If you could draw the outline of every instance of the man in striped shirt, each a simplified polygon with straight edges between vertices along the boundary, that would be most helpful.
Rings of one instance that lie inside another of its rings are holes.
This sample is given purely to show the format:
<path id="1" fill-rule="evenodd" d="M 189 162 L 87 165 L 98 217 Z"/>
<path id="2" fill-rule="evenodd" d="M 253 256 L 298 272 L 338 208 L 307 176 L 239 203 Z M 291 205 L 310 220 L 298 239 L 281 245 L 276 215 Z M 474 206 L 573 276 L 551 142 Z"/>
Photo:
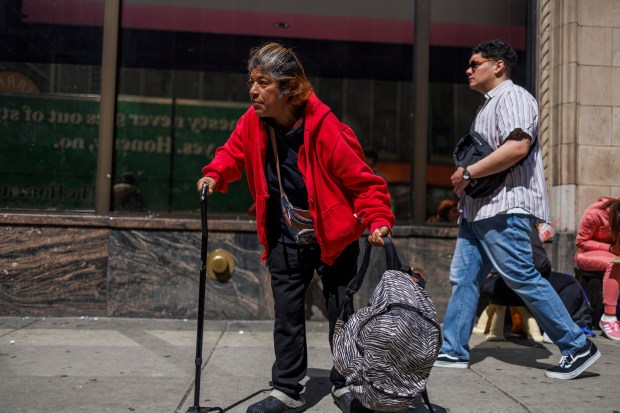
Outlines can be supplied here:
<path id="1" fill-rule="evenodd" d="M 548 378 L 571 379 L 580 375 L 600 357 L 600 352 L 573 321 L 556 292 L 534 267 L 532 249 L 529 235 L 535 222 L 549 220 L 549 214 L 542 158 L 537 140 L 538 118 L 537 104 L 533 96 L 510 80 L 511 73 L 517 62 L 516 54 L 510 45 L 500 40 L 492 40 L 482 43 L 473 49 L 466 72 L 470 88 L 486 97 L 472 126 L 495 150 L 490 155 L 464 168 L 459 166 L 451 177 L 454 192 L 459 196 L 461 213 L 458 236 L 450 274 L 452 293 L 444 319 L 443 334 L 444 340 L 439 357 L 434 365 L 440 367 L 468 368 L 470 356 L 469 341 L 475 317 L 480 288 L 491 268 L 495 268 L 505 281 L 523 300 L 543 329 L 560 349 L 562 356 L 559 365 L 544 371 Z M 475 199 L 465 193 L 465 189 L 473 180 L 503 171 L 512 168 L 501 185 L 490 194 Z"/>

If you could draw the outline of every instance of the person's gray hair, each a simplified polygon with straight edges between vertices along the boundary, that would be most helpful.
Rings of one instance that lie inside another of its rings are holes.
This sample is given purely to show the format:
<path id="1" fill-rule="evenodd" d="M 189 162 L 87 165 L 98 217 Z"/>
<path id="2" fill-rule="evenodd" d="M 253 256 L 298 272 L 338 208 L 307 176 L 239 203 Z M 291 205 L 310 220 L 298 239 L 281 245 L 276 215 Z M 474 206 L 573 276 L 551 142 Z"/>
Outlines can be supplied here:
<path id="1" fill-rule="evenodd" d="M 253 70 L 257 69 L 265 76 L 269 77 L 278 82 L 279 87 L 282 95 L 289 94 L 293 104 L 299 105 L 305 102 L 312 92 L 312 86 L 307 78 L 303 67 L 296 53 L 291 49 L 285 47 L 278 43 L 267 43 L 251 50 L 248 62 L 248 74 L 250 75 Z"/>

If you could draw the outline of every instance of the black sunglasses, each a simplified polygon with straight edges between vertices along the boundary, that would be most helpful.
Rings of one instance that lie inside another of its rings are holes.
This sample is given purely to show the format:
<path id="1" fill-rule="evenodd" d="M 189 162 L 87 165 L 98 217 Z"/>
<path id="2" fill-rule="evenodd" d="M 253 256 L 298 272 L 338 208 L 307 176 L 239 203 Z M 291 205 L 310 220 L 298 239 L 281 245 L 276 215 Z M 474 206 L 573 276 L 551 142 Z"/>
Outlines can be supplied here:
<path id="1" fill-rule="evenodd" d="M 468 64 L 468 68 L 472 70 L 472 71 L 476 71 L 479 66 L 484 63 L 492 61 L 496 62 L 499 60 L 495 59 L 484 59 L 486 60 L 476 61 L 472 61 Z"/>

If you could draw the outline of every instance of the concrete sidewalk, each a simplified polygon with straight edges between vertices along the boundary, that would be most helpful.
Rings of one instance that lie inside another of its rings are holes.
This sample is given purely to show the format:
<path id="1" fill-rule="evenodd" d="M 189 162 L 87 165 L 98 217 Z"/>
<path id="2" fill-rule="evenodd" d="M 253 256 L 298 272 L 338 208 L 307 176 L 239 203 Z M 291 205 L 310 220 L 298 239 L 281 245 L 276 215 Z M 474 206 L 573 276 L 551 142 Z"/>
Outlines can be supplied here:
<path id="1" fill-rule="evenodd" d="M 59 413 L 116 412 L 185 413 L 193 404 L 196 320 L 82 318 L 32 318 L 0 317 L 0 413 L 42 412 Z M 429 395 L 436 412 L 474 413 L 569 412 L 620 412 L 620 344 L 598 336 L 594 340 L 604 356 L 579 379 L 567 381 L 547 379 L 543 370 L 559 362 L 559 352 L 555 346 L 524 341 L 485 342 L 482 336 L 472 336 L 472 367 L 467 370 L 433 368 L 428 386 Z M 206 320 L 205 326 L 200 407 L 221 407 L 224 411 L 244 413 L 248 405 L 265 397 L 270 388 L 269 382 L 273 360 L 272 321 L 216 321 Z M 309 367 L 305 396 L 309 404 L 308 412 L 340 412 L 331 400 L 329 376 L 331 361 L 325 322 L 308 322 Z M 422 402 L 409 412 L 427 412 Z"/>

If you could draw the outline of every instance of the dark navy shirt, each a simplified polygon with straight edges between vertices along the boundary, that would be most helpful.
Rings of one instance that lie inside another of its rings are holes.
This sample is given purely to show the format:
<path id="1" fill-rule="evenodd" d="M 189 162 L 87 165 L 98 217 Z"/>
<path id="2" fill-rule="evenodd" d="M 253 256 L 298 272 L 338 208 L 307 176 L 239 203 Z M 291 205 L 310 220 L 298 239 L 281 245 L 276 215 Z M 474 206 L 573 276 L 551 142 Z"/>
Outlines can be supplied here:
<path id="1" fill-rule="evenodd" d="M 303 121 L 294 128 L 289 130 L 281 130 L 274 126 L 276 142 L 280 167 L 280 171 L 283 189 L 292 205 L 302 209 L 308 209 L 308 194 L 303 177 L 298 168 L 298 153 L 303 141 Z M 267 180 L 269 197 L 267 205 L 267 230 L 269 246 L 272 246 L 279 242 L 296 244 L 289 231 L 283 218 L 280 200 L 281 195 L 279 186 L 275 159 L 270 137 L 267 144 L 265 173 Z M 273 125 L 270 121 L 266 119 L 267 123 Z"/>

